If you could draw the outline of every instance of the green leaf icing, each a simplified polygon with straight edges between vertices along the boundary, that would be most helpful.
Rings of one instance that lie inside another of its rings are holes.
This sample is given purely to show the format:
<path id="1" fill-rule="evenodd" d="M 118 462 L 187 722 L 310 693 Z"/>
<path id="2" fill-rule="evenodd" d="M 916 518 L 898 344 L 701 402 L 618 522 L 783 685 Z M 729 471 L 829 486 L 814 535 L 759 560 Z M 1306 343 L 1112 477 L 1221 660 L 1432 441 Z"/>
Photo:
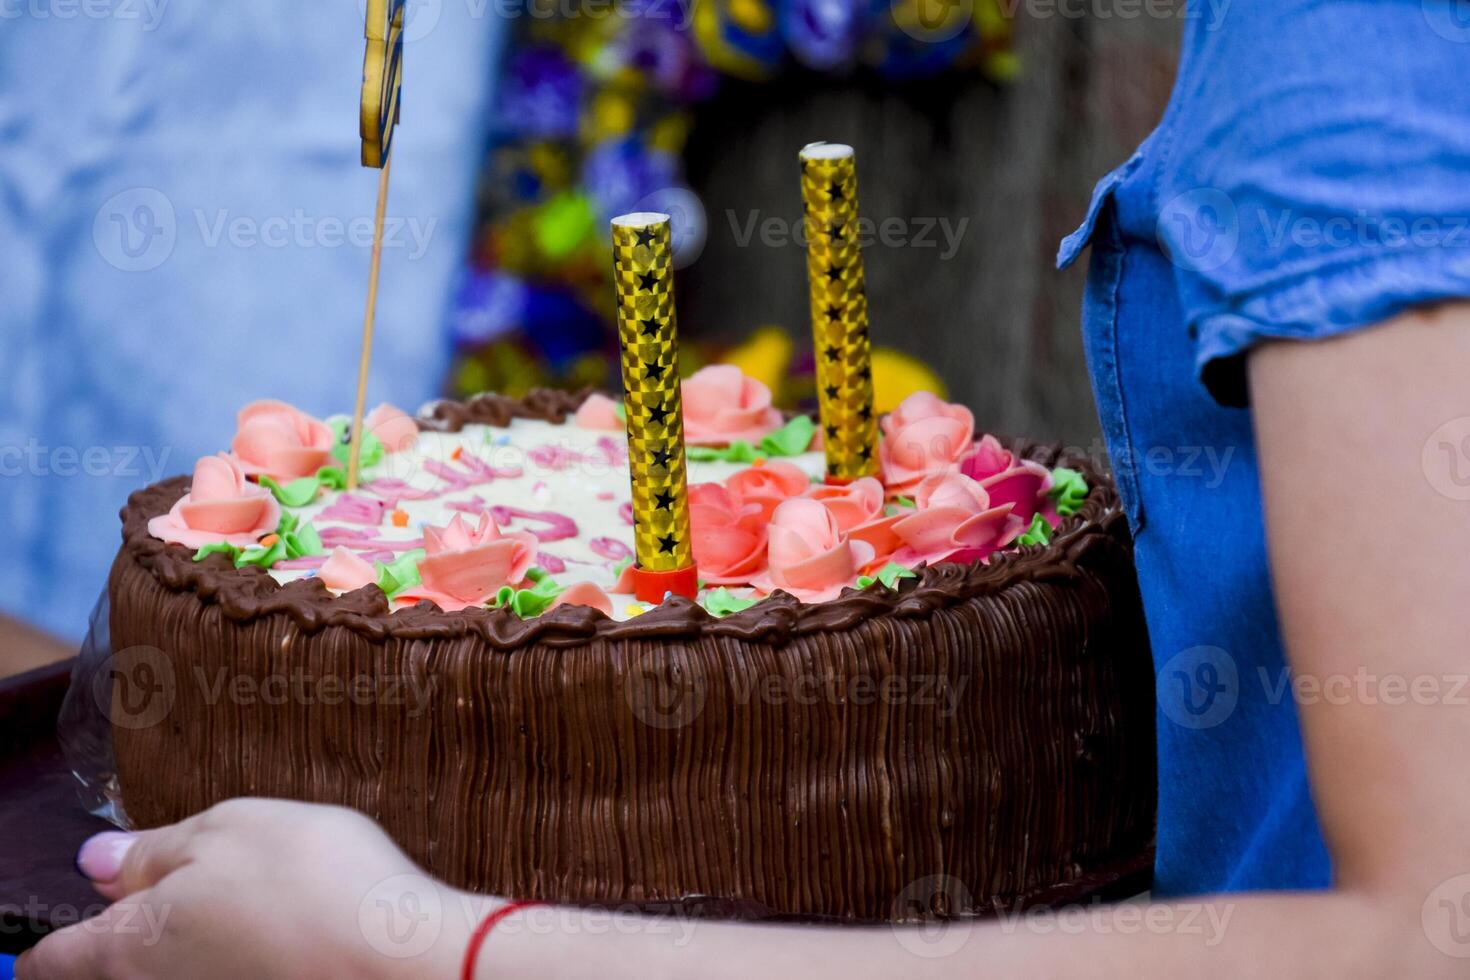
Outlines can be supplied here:
<path id="1" fill-rule="evenodd" d="M 815 431 L 815 424 L 808 415 L 796 415 L 782 427 L 768 434 L 759 441 L 759 450 L 770 457 L 786 457 L 799 455 L 805 452 L 810 445 Z"/>
<path id="2" fill-rule="evenodd" d="M 532 618 L 546 611 L 565 589 L 541 569 L 536 568 L 527 573 L 527 580 L 535 583 L 531 588 L 515 589 L 508 585 L 501 588 L 490 604 L 497 608 L 509 608 L 520 618 Z"/>
<path id="3" fill-rule="evenodd" d="M 349 465 L 350 455 L 350 444 L 348 433 L 349 420 L 342 418 L 332 419 L 330 424 L 336 436 L 331 455 L 339 461 L 344 469 Z M 372 432 L 364 432 L 359 463 L 361 469 L 366 469 L 380 462 L 385 452 L 382 442 Z"/>
<path id="4" fill-rule="evenodd" d="M 704 599 L 704 606 L 709 613 L 717 617 L 723 617 L 746 609 L 756 604 L 758 599 L 740 597 L 733 594 L 726 587 L 721 587 L 707 593 Z"/>
<path id="5" fill-rule="evenodd" d="M 260 485 L 267 487 L 281 504 L 288 507 L 305 507 L 315 500 L 321 486 L 321 480 L 316 476 L 303 477 L 282 485 L 269 476 L 259 476 Z"/>
<path id="6" fill-rule="evenodd" d="M 686 447 L 686 456 L 693 461 L 707 462 L 714 461 L 740 463 L 753 463 L 759 456 L 755 448 L 745 441 L 737 440 L 725 447 L 691 446 Z"/>
<path id="7" fill-rule="evenodd" d="M 237 568 L 252 565 L 268 569 L 278 562 L 287 558 L 287 548 L 284 537 L 278 535 L 276 539 L 268 548 L 257 545 L 243 550 L 235 557 L 234 562 Z"/>
<path id="8" fill-rule="evenodd" d="M 345 467 L 322 467 L 317 471 L 316 478 L 323 487 L 338 491 L 346 490 L 347 483 Z"/>
<path id="9" fill-rule="evenodd" d="M 294 530 L 281 533 L 282 539 L 285 543 L 288 558 L 296 558 L 319 555 L 324 553 L 324 548 L 318 533 L 313 525 L 309 522 Z"/>
<path id="10" fill-rule="evenodd" d="M 1051 526 L 1041 514 L 1037 513 L 1033 517 L 1030 527 L 1016 541 L 1017 546 L 1032 546 L 1049 544 L 1053 533 Z"/>
<path id="11" fill-rule="evenodd" d="M 915 573 L 906 567 L 890 561 L 873 576 L 862 576 L 858 578 L 857 583 L 859 589 L 865 589 L 877 582 L 890 589 L 895 589 L 898 581 L 905 578 L 912 578 L 917 577 Z"/>
<path id="12" fill-rule="evenodd" d="M 227 555 L 232 562 L 239 556 L 241 549 L 237 546 L 224 541 L 208 543 L 196 550 L 193 560 L 197 562 L 217 553 Z"/>
<path id="13" fill-rule="evenodd" d="M 1052 471 L 1053 485 L 1048 494 L 1055 502 L 1057 511 L 1060 516 L 1071 516 L 1079 510 L 1089 491 L 1089 486 L 1080 472 L 1066 467 L 1058 467 Z"/>
<path id="14" fill-rule="evenodd" d="M 390 599 L 405 590 L 420 583 L 421 579 L 418 569 L 418 561 L 427 556 L 425 549 L 415 549 L 404 553 L 391 563 L 376 562 L 378 573 L 378 585 Z"/>

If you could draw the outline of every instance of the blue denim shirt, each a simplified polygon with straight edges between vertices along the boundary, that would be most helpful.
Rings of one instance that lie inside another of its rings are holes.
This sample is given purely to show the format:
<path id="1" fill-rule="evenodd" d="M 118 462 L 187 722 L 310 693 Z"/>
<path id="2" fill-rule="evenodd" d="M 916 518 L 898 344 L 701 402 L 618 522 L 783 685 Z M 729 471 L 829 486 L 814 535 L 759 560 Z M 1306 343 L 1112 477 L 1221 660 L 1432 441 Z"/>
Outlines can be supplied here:
<path id="1" fill-rule="evenodd" d="M 1470 7 L 1452 0 L 1237 0 L 1191 5 L 1179 74 L 1164 120 L 1133 157 L 1098 184 L 1084 225 L 1061 245 L 1061 267 L 1093 246 L 1084 309 L 1085 346 L 1108 447 L 1133 529 L 1157 676 L 1160 803 L 1155 893 L 1165 896 L 1203 892 L 1323 887 L 1331 882 L 1331 867 L 1316 819 L 1273 600 L 1243 361 L 1252 346 L 1267 339 L 1311 340 L 1370 326 L 1414 304 L 1470 296 Z"/>

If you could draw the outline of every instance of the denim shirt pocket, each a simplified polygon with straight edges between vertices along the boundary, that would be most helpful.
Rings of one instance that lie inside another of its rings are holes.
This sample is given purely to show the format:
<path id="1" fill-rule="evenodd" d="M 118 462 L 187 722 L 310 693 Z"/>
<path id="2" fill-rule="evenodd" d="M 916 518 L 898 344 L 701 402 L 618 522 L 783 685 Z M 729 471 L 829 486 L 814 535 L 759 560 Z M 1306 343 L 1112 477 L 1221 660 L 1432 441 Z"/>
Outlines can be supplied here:
<path id="1" fill-rule="evenodd" d="M 1092 251 L 1083 303 L 1083 337 L 1087 360 L 1114 478 L 1132 531 L 1136 536 L 1144 526 L 1136 453 L 1128 424 L 1126 405 L 1119 364 L 1119 291 L 1127 255 L 1115 217 L 1114 192 L 1131 173 L 1141 157 L 1141 152 L 1103 179 L 1096 187 L 1084 224 L 1062 243 L 1058 257 L 1059 269 L 1071 265 L 1090 244 Z"/>

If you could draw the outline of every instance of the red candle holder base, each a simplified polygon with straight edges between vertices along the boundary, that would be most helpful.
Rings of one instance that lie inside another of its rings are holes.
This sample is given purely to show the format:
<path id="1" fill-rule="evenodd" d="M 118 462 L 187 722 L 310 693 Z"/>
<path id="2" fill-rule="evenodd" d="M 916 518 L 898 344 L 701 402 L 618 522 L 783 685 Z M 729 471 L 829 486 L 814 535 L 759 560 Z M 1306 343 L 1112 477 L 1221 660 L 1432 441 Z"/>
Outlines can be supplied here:
<path id="1" fill-rule="evenodd" d="M 692 564 L 684 568 L 671 571 L 654 571 L 635 566 L 633 570 L 635 593 L 635 597 L 641 602 L 657 604 L 662 602 L 666 594 L 670 593 L 694 600 L 698 593 L 698 582 L 697 567 Z"/>

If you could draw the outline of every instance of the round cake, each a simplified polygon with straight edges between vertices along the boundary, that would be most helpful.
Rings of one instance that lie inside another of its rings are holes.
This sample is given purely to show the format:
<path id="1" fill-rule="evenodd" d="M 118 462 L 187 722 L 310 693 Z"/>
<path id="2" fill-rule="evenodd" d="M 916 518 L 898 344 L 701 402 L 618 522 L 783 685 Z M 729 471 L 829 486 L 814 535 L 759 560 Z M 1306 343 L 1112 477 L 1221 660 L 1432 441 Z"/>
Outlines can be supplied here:
<path id="1" fill-rule="evenodd" d="M 610 400 L 540 391 L 520 401 L 492 395 L 439 404 L 412 420 L 387 408 L 371 415 L 361 487 L 342 488 L 342 430 L 274 402 L 247 407 L 230 451 L 133 495 L 122 513 L 123 542 L 109 581 L 111 639 L 118 677 L 146 674 L 167 696 L 143 716 L 116 702 L 112 716 L 118 778 L 128 819 L 141 828 L 178 820 L 232 796 L 259 795 L 347 805 L 374 817 L 426 869 L 458 887 L 546 902 L 699 907 L 727 914 L 879 921 L 990 913 L 1078 894 L 1147 863 L 1155 810 L 1153 679 L 1126 523 L 1107 476 L 1056 447 L 973 438 L 966 410 L 930 400 L 885 417 L 882 480 L 828 487 L 809 419 L 762 414 L 758 442 L 715 436 L 700 446 L 698 419 L 685 418 L 699 598 L 635 602 L 625 588 L 632 538 L 626 451 Z M 964 445 L 929 445 L 917 456 L 899 454 L 903 432 L 930 433 L 938 417 L 955 420 Z M 701 409 L 686 380 L 686 416 Z"/>

